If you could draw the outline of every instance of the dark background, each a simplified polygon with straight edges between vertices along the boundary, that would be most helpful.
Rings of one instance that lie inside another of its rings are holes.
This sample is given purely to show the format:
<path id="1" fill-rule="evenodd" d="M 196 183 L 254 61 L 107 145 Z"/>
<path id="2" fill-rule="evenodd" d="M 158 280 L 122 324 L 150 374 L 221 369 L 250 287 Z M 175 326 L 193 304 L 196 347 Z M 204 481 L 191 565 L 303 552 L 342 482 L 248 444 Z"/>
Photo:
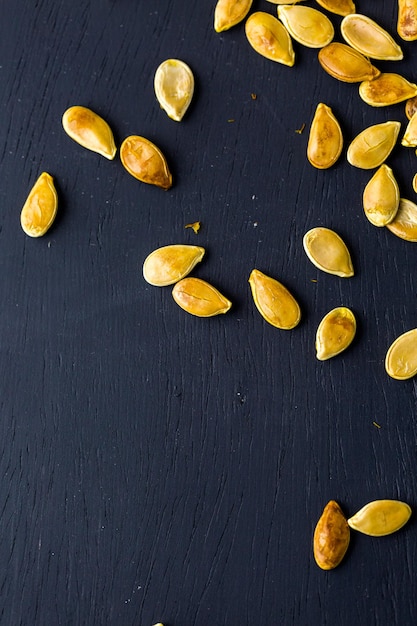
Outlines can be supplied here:
<path id="1" fill-rule="evenodd" d="M 160 620 L 167 626 L 417 624 L 417 530 L 414 518 L 398 534 L 376 539 L 352 532 L 351 546 L 340 568 L 325 573 L 316 566 L 312 553 L 312 533 L 325 504 L 335 498 L 349 517 L 370 500 L 395 497 L 417 507 L 416 380 L 393 381 L 384 370 L 385 351 L 398 335 L 416 326 L 416 246 L 368 223 L 362 208 L 362 192 L 372 173 L 352 168 L 345 159 L 349 141 L 368 125 L 395 119 L 406 125 L 404 104 L 374 110 L 359 99 L 358 86 L 339 82 L 320 69 L 316 51 L 294 43 L 296 63 L 293 69 L 264 59 L 248 45 L 243 23 L 220 35 L 213 30 L 214 2 L 117 0 L 0 0 L 0 387 L 0 621 L 2 625 L 150 626 Z M 138 182 L 124 170 L 118 157 L 112 162 L 79 146 L 64 133 L 60 120 L 65 109 L 77 103 L 92 108 L 111 124 L 118 146 L 128 134 L 143 134 L 164 151 L 176 181 L 169 192 Z M 142 262 L 153 249 L 173 242 L 204 245 L 207 256 L 192 273 L 217 286 L 234 304 L 228 315 L 202 320 L 185 313 L 172 301 L 171 288 L 153 288 L 142 279 Z M 299 300 L 304 317 L 296 330 L 280 331 L 267 324 L 255 309 L 247 280 L 254 267 L 282 281 Z M 196 78 L 195 98 L 182 123 L 171 121 L 155 100 L 152 81 L 157 66 L 166 58 L 180 58 L 190 65 Z M 302 237 L 309 228 L 322 225 L 337 230 L 351 249 L 356 277 L 343 279 L 317 271 L 303 252 Z M 343 129 L 345 146 L 339 163 L 328 171 L 317 171 L 306 161 L 307 132 L 319 101 L 331 106 Z M 59 195 L 59 214 L 51 230 L 41 239 L 29 239 L 20 228 L 20 211 L 32 185 L 44 169 L 54 176 Z M 356 340 L 344 354 L 324 363 L 316 360 L 314 343 L 317 324 L 332 307 L 351 306 L 359 322 Z M 380 22 L 403 46 L 405 61 L 374 64 L 416 81 L 417 43 L 403 43 L 396 34 L 397 1 L 357 2 L 357 10 Z M 411 180 L 417 169 L 416 151 L 398 145 L 389 159 L 404 196 L 415 201 Z M 275 4 L 255 0 L 252 9 L 276 14 Z M 198 236 L 184 225 L 199 220 L 202 225 Z M 340 41 L 340 16 L 330 15 Z"/>

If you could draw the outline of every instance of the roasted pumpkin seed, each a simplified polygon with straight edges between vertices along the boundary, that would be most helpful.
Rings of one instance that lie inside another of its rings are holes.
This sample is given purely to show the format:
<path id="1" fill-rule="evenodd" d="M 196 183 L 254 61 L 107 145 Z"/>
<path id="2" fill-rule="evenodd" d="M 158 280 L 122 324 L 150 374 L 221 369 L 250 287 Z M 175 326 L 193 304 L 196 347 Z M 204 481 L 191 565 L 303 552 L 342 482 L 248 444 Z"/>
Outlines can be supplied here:
<path id="1" fill-rule="evenodd" d="M 290 35 L 281 22 L 276 18 L 270 14 L 263 12 L 255 12 L 247 20 L 245 24 L 245 30 L 247 38 L 250 44 L 256 52 L 269 59 L 291 67 L 295 62 L 295 56 Z"/>
<path id="2" fill-rule="evenodd" d="M 58 197 L 52 176 L 48 172 L 43 172 L 39 177 L 32 188 L 27 198 L 21 211 L 20 220 L 23 231 L 30 237 L 40 237 L 44 235 L 51 226 L 56 216 L 58 204 Z"/>
<path id="3" fill-rule="evenodd" d="M 417 193 L 417 173 L 416 173 L 413 178 L 412 181 L 413 190 Z"/>
<path id="4" fill-rule="evenodd" d="M 304 0 L 266 0 L 273 4 L 280 5 L 294 5 Z"/>
<path id="5" fill-rule="evenodd" d="M 236 25 L 245 19 L 252 5 L 252 0 L 218 0 L 215 8 L 214 17 L 214 28 L 217 33 L 225 31 Z"/>
<path id="6" fill-rule="evenodd" d="M 150 284 L 156 286 L 164 286 L 173 284 L 185 277 L 190 273 L 197 263 L 201 261 L 205 253 L 205 249 L 199 246 L 174 244 L 159 248 L 150 253 L 145 260 L 143 266 L 143 275 L 145 280 Z"/>
<path id="7" fill-rule="evenodd" d="M 405 111 L 407 119 L 410 120 L 417 111 L 417 96 L 408 99 L 405 104 Z"/>
<path id="8" fill-rule="evenodd" d="M 417 85 L 410 82 L 399 74 L 393 73 L 382 73 L 374 79 L 368 80 L 364 80 L 359 87 L 359 94 L 363 101 L 371 106 L 378 107 L 393 105 L 406 100 L 417 95 Z"/>
<path id="9" fill-rule="evenodd" d="M 397 32 L 402 39 L 406 41 L 413 41 L 417 39 L 417 0 L 398 0 L 398 9 Z"/>
<path id="10" fill-rule="evenodd" d="M 105 120 L 88 108 L 81 106 L 72 106 L 64 112 L 62 119 L 62 124 L 65 131 L 72 139 L 82 146 L 105 157 L 110 160 L 114 159 L 117 150 L 115 144 L 113 134 L 111 129 Z"/>
<path id="11" fill-rule="evenodd" d="M 319 63 L 325 71 L 333 77 L 343 82 L 351 83 L 360 82 L 367 80 L 372 80 L 380 75 L 380 70 L 373 66 L 369 60 L 362 54 L 353 48 L 345 44 L 337 42 L 333 42 L 320 49 L 318 56 Z"/>
<path id="12" fill-rule="evenodd" d="M 366 217 L 374 226 L 380 227 L 385 226 L 393 220 L 398 210 L 400 199 L 399 187 L 392 170 L 388 165 L 382 164 L 372 177 L 365 187 L 363 194 L 363 206 Z"/>
<path id="13" fill-rule="evenodd" d="M 123 165 L 128 172 L 134 177 L 142 182 L 158 186 L 166 190 L 172 186 L 172 176 L 169 170 L 165 157 L 157 146 L 147 139 L 143 137 L 134 135 L 126 138 L 123 142 L 120 148 L 120 157 Z"/>
<path id="14" fill-rule="evenodd" d="M 352 0 L 316 0 L 319 5 L 330 12 L 338 15 L 345 16 L 351 13 L 355 13 L 356 7 Z"/>
<path id="15" fill-rule="evenodd" d="M 331 20 L 321 12 L 310 7 L 295 5 L 278 6 L 278 16 L 294 40 L 307 47 L 312 48 L 320 48 L 330 43 L 334 37 L 334 30 Z"/>
<path id="16" fill-rule="evenodd" d="M 417 147 L 417 114 L 416 112 L 409 121 L 407 126 L 403 137 L 401 141 L 401 144 L 406 147 Z"/>
<path id="17" fill-rule="evenodd" d="M 318 103 L 311 126 L 310 131 L 307 148 L 307 157 L 310 163 L 315 167 L 319 169 L 326 169 L 335 164 L 341 153 L 343 145 L 343 135 L 339 124 L 330 107 L 322 103 Z"/>
<path id="18" fill-rule="evenodd" d="M 168 59 L 159 65 L 155 73 L 154 82 L 154 88 L 156 97 L 162 109 L 167 113 L 168 117 L 176 121 L 181 121 L 185 114 L 192 100 L 194 89 L 194 77 L 192 72 L 188 65 L 182 61 L 177 59 Z"/>
<path id="19" fill-rule="evenodd" d="M 232 303 L 215 288 L 204 280 L 192 277 L 187 277 L 176 283 L 172 291 L 173 298 L 178 305 L 187 312 L 195 316 L 202 317 L 209 317 L 226 313 L 231 308 Z"/>
<path id="20" fill-rule="evenodd" d="M 352 140 L 347 152 L 347 159 L 350 164 L 356 167 L 364 169 L 371 169 L 379 167 L 386 159 L 392 151 L 395 145 L 401 127 L 401 123 L 397 121 L 388 121 L 383 123 L 371 126 L 365 129 Z"/>
<path id="21" fill-rule="evenodd" d="M 350 540 L 350 529 L 346 519 L 337 501 L 331 500 L 326 506 L 315 528 L 313 540 L 313 552 L 316 563 L 322 570 L 329 570 L 333 569 L 339 565 L 344 557 L 348 548 Z"/>
<path id="22" fill-rule="evenodd" d="M 311 262 L 318 268 L 325 272 L 345 278 L 353 276 L 354 272 L 350 254 L 348 249 L 345 243 L 337 233 L 330 229 L 322 227 L 317 227 L 310 230 L 304 235 L 303 242 L 304 249 Z"/>
<path id="23" fill-rule="evenodd" d="M 410 242 L 417 242 L 417 205 L 413 202 L 401 197 L 398 210 L 394 218 L 386 227 L 395 235 L 400 238 Z"/>
<path id="24" fill-rule="evenodd" d="M 356 331 L 356 320 L 354 315 L 351 310 L 345 307 L 336 307 L 324 316 L 318 327 L 316 335 L 316 355 L 317 359 L 322 361 L 332 358 L 347 349 L 354 339 Z"/>
<path id="25" fill-rule="evenodd" d="M 389 535 L 401 529 L 408 521 L 411 515 L 411 508 L 407 503 L 396 500 L 383 499 L 385 500 L 377 500 L 369 503 L 363 507 L 353 516 L 348 521 L 349 526 L 353 529 L 370 536 L 377 537 Z"/>
<path id="26" fill-rule="evenodd" d="M 388 349 L 385 360 L 385 368 L 390 377 L 397 380 L 406 380 L 413 377 L 417 372 L 417 327 L 398 336 Z"/>
<path id="27" fill-rule="evenodd" d="M 351 14 L 343 18 L 341 25 L 341 33 L 346 42 L 351 46 L 366 56 L 374 59 L 395 61 L 403 59 L 403 53 L 400 47 L 386 30 L 385 30 L 367 16 L 359 14 Z"/>
<path id="28" fill-rule="evenodd" d="M 268 323 L 277 328 L 285 330 L 289 330 L 297 326 L 301 318 L 301 313 L 299 305 L 287 288 L 278 281 L 264 274 L 255 268 L 250 274 L 249 281 L 254 302 L 259 312 Z"/>

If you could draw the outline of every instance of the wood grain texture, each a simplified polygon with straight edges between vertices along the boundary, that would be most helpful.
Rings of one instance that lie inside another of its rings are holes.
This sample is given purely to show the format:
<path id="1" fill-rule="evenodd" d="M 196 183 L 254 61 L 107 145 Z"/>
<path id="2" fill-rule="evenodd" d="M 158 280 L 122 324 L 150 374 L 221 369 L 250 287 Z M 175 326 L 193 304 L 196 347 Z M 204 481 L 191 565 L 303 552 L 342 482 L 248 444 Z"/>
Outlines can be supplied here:
<path id="1" fill-rule="evenodd" d="M 162 622 L 165 626 L 363 624 L 408 626 L 417 623 L 417 548 L 415 520 L 396 534 L 379 540 L 355 534 L 343 563 L 331 573 L 319 571 L 312 556 L 312 534 L 325 504 L 334 498 L 350 516 L 371 499 L 398 498 L 416 508 L 417 381 L 392 381 L 383 370 L 386 350 L 397 335 L 416 326 L 417 247 L 373 226 L 365 219 L 360 197 L 371 174 L 351 167 L 346 160 L 346 145 L 365 126 L 395 118 L 407 125 L 403 105 L 374 110 L 360 100 L 356 86 L 340 83 L 320 70 L 316 52 L 295 44 L 296 64 L 290 69 L 258 56 L 246 41 L 243 24 L 219 35 L 213 31 L 214 3 L 116 0 L 37 0 L 30 3 L 0 3 L 0 293 L 0 529 L 0 623 L 9 626 L 144 626 Z M 129 134 L 145 135 L 164 151 L 174 176 L 174 187 L 166 192 L 137 182 L 124 170 L 118 158 L 111 162 L 80 147 L 63 132 L 60 118 L 67 107 L 77 104 L 92 108 L 111 124 L 118 144 Z M 211 282 L 234 303 L 228 315 L 210 319 L 195 319 L 174 305 L 169 288 L 153 288 L 142 279 L 142 262 L 154 248 L 173 243 L 204 245 L 207 255 L 192 274 Z M 303 319 L 294 331 L 279 331 L 263 321 L 252 301 L 247 278 L 254 267 L 284 282 L 301 304 Z M 181 58 L 196 74 L 195 98 L 182 123 L 172 122 L 158 106 L 153 91 L 153 73 L 165 58 Z M 339 163 L 328 171 L 315 171 L 306 159 L 308 128 L 319 100 L 331 106 L 342 126 L 346 144 Z M 349 246 L 357 275 L 349 280 L 323 274 L 308 261 L 301 244 L 306 230 L 321 225 L 337 230 Z M 58 220 L 43 239 L 31 240 L 20 230 L 19 212 L 34 181 L 43 169 L 54 175 L 60 199 Z M 358 335 L 347 352 L 325 363 L 315 360 L 314 341 L 317 325 L 328 310 L 341 305 L 351 307 L 358 319 Z M 417 168 L 414 150 L 397 147 L 389 160 L 405 197 L 415 200 L 410 182 Z M 397 3 L 373 1 L 356 7 L 395 35 Z M 416 81 L 417 44 L 401 42 L 406 57 L 402 63 L 376 63 Z M 256 0 L 252 9 L 275 13 L 274 4 Z M 184 225 L 199 220 L 203 224 L 198 236 Z M 330 16 L 338 33 L 340 17 Z"/>

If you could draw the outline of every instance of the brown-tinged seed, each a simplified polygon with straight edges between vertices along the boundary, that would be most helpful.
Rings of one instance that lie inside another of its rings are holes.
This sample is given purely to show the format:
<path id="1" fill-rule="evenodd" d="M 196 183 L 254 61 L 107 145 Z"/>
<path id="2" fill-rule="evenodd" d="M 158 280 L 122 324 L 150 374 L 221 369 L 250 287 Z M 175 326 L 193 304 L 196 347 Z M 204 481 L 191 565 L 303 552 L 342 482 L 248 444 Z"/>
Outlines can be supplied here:
<path id="1" fill-rule="evenodd" d="M 317 523 L 314 533 L 313 542 L 313 551 L 315 560 L 318 566 L 324 570 L 331 570 L 338 566 L 344 558 L 350 542 L 350 529 L 346 519 L 337 501 L 331 500 L 325 507 L 321 516 Z"/>
<path id="2" fill-rule="evenodd" d="M 88 108 L 81 106 L 72 106 L 64 112 L 62 119 L 62 124 L 65 131 L 72 139 L 85 148 L 97 153 L 105 157 L 110 160 L 114 159 L 117 150 L 115 144 L 113 134 L 111 129 L 105 120 Z"/>
<path id="3" fill-rule="evenodd" d="M 395 61 L 403 59 L 403 53 L 400 47 L 391 36 L 388 32 L 367 16 L 359 14 L 351 14 L 343 18 L 341 25 L 341 33 L 346 42 L 351 46 L 366 56 L 374 59 Z"/>
<path id="4" fill-rule="evenodd" d="M 285 286 L 275 279 L 264 274 L 255 268 L 250 274 L 249 281 L 254 302 L 261 316 L 270 324 L 279 329 L 288 330 L 292 329 L 297 326 L 301 318 L 301 313 L 300 308 L 296 300 Z"/>
<path id="5" fill-rule="evenodd" d="M 236 25 L 245 19 L 252 5 L 252 0 L 218 0 L 215 8 L 214 17 L 214 28 L 217 33 L 225 31 Z"/>
<path id="6" fill-rule="evenodd" d="M 157 146 L 144 137 L 134 135 L 126 138 L 123 142 L 120 148 L 120 157 L 123 165 L 128 172 L 134 177 L 142 182 L 158 186 L 166 190 L 172 186 L 172 176 L 169 170 L 165 157 Z"/>
<path id="7" fill-rule="evenodd" d="M 397 31 L 401 38 L 406 41 L 413 41 L 417 39 L 417 0 L 398 0 L 398 8 Z"/>
<path id="8" fill-rule="evenodd" d="M 393 233 L 393 234 L 402 239 L 411 242 L 417 242 L 417 205 L 413 202 L 407 199 L 401 198 L 397 212 L 393 220 L 385 226 Z"/>
<path id="9" fill-rule="evenodd" d="M 408 99 L 405 104 L 405 113 L 408 120 L 410 120 L 417 111 L 417 96 Z"/>
<path id="10" fill-rule="evenodd" d="M 291 67 L 295 64 L 295 56 L 290 35 L 281 22 L 276 18 L 270 14 L 263 12 L 255 12 L 247 20 L 245 24 L 245 30 L 247 38 L 250 44 L 256 52 L 269 59 Z"/>
<path id="11" fill-rule="evenodd" d="M 185 114 L 192 100 L 194 89 L 194 76 L 189 66 L 181 60 L 175 59 L 168 59 L 159 65 L 155 73 L 154 82 L 154 88 L 156 97 L 162 109 L 167 113 L 168 117 L 176 121 L 181 121 Z"/>
<path id="12" fill-rule="evenodd" d="M 393 220 L 398 210 L 400 199 L 399 187 L 392 170 L 389 166 L 383 163 L 368 182 L 363 193 L 363 206 L 366 217 L 374 226 L 380 227 L 385 226 Z"/>
<path id="13" fill-rule="evenodd" d="M 316 355 L 317 359 L 323 361 L 332 358 L 347 349 L 354 339 L 356 332 L 356 320 L 352 311 L 346 307 L 337 307 L 327 313 L 319 324 L 316 335 Z"/>
<path id="14" fill-rule="evenodd" d="M 351 13 L 355 13 L 356 7 L 352 0 L 316 0 L 319 5 L 330 12 L 338 15 L 345 16 Z"/>
<path id="15" fill-rule="evenodd" d="M 382 73 L 374 79 L 368 80 L 364 80 L 359 87 L 359 94 L 362 100 L 371 106 L 378 107 L 383 107 L 399 103 L 417 95 L 417 85 L 410 82 L 399 74 L 386 72 L 388 73 Z"/>
<path id="16" fill-rule="evenodd" d="M 389 376 L 397 380 L 406 380 L 412 378 L 417 372 L 417 327 L 404 333 L 397 337 L 388 349 L 385 360 L 385 369 Z"/>
<path id="17" fill-rule="evenodd" d="M 389 535 L 401 529 L 408 521 L 412 513 L 411 508 L 407 503 L 396 500 L 385 499 L 383 500 L 376 500 L 367 504 L 358 511 L 355 515 L 348 519 L 349 526 L 353 529 L 369 536 L 377 537 Z"/>
<path id="18" fill-rule="evenodd" d="M 51 226 L 56 216 L 58 204 L 58 199 L 56 190 L 52 176 L 48 172 L 43 172 L 36 181 L 29 194 L 21 211 L 20 220 L 23 231 L 30 237 L 41 237 L 46 233 Z"/>
<path id="19" fill-rule="evenodd" d="M 369 60 L 362 54 L 347 44 L 337 42 L 333 42 L 320 49 L 318 56 L 319 63 L 325 71 L 333 77 L 343 82 L 353 83 L 376 79 L 380 74 L 380 70 L 373 66 Z"/>
<path id="20" fill-rule="evenodd" d="M 401 123 L 397 121 L 388 121 L 383 123 L 370 126 L 358 134 L 352 141 L 347 151 L 347 159 L 350 164 L 356 167 L 364 169 L 373 169 L 379 167 L 387 158 L 394 148 L 401 127 Z"/>
<path id="21" fill-rule="evenodd" d="M 173 284 L 185 277 L 190 273 L 197 263 L 201 261 L 205 253 L 205 249 L 198 246 L 177 244 L 173 244 L 159 248 L 150 253 L 145 260 L 143 266 L 143 275 L 145 280 L 150 284 L 156 286 L 164 286 Z"/>
<path id="22" fill-rule="evenodd" d="M 330 43 L 334 37 L 334 29 L 332 23 L 327 16 L 320 11 L 307 6 L 293 5 L 278 6 L 278 16 L 294 40 L 307 47 L 312 48 L 320 48 Z"/>
<path id="23" fill-rule="evenodd" d="M 311 165 L 319 169 L 326 169 L 335 164 L 341 153 L 343 145 L 343 135 L 339 124 L 330 107 L 323 103 L 318 103 L 310 130 L 307 149 L 307 157 Z"/>
<path id="24" fill-rule="evenodd" d="M 317 227 L 308 231 L 303 238 L 303 244 L 305 252 L 312 263 L 317 267 L 323 271 L 344 278 L 353 277 L 354 271 L 349 251 L 345 243 L 337 233 L 330 229 L 322 227 Z"/>
<path id="25" fill-rule="evenodd" d="M 191 277 L 183 279 L 176 283 L 172 291 L 173 298 L 178 305 L 187 312 L 195 316 L 202 317 L 209 317 L 226 313 L 231 308 L 232 303 L 215 288 L 204 280 Z"/>

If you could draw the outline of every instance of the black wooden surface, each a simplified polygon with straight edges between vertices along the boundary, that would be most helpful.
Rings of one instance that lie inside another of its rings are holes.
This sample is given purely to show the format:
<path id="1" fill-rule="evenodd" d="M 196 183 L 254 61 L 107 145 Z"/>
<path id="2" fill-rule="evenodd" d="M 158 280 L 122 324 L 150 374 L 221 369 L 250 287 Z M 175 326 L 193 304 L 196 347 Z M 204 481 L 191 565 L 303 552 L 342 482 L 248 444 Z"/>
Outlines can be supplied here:
<path id="1" fill-rule="evenodd" d="M 242 24 L 221 35 L 213 30 L 214 2 L 115 0 L 0 0 L 0 264 L 0 446 L 0 622 L 6 626 L 103 625 L 227 626 L 364 624 L 409 626 L 417 623 L 417 549 L 415 520 L 398 533 L 378 540 L 355 533 L 345 560 L 337 570 L 323 573 L 313 561 L 312 530 L 328 500 L 336 499 L 350 516 L 371 499 L 398 498 L 416 508 L 416 381 L 397 382 L 388 377 L 383 366 L 386 350 L 397 335 L 416 326 L 416 247 L 367 222 L 360 199 L 371 174 L 347 164 L 345 146 L 365 126 L 395 118 L 407 125 L 403 104 L 377 110 L 360 101 L 357 86 L 337 82 L 319 67 L 316 51 L 294 44 L 297 60 L 293 69 L 266 60 L 249 47 Z M 62 130 L 61 113 L 74 103 L 90 107 L 111 123 L 118 145 L 129 134 L 142 134 L 158 144 L 167 156 L 176 184 L 167 192 L 135 181 L 116 158 L 113 163 L 76 145 Z M 193 274 L 211 282 L 234 302 L 228 315 L 207 319 L 194 318 L 177 307 L 168 288 L 153 288 L 142 279 L 142 262 L 153 249 L 173 242 L 203 245 L 208 253 Z M 254 308 L 247 280 L 254 266 L 285 283 L 297 297 L 304 311 L 301 325 L 289 333 L 269 327 Z M 195 98 L 182 123 L 171 121 L 154 100 L 153 77 L 158 64 L 168 58 L 183 58 L 195 72 Z M 320 100 L 332 107 L 344 130 L 345 148 L 338 164 L 327 172 L 313 169 L 305 158 L 309 124 Z M 309 228 L 322 225 L 338 231 L 351 249 L 356 276 L 345 280 L 318 271 L 303 253 L 302 237 Z M 41 239 L 29 239 L 20 228 L 19 213 L 31 186 L 44 169 L 55 177 L 60 200 L 59 215 L 52 229 Z M 315 328 L 325 313 L 339 304 L 351 307 L 358 319 L 358 335 L 348 351 L 326 363 L 315 359 Z M 389 159 L 404 197 L 415 200 L 410 181 L 417 170 L 415 151 L 398 146 Z M 357 10 L 374 18 L 395 36 L 396 0 L 357 2 Z M 417 43 L 400 42 L 406 57 L 401 63 L 374 63 L 416 81 Z M 265 0 L 255 0 L 253 8 L 275 14 L 276 8 Z M 184 225 L 199 220 L 203 226 L 197 236 Z M 330 15 L 339 40 L 340 17 Z"/>

